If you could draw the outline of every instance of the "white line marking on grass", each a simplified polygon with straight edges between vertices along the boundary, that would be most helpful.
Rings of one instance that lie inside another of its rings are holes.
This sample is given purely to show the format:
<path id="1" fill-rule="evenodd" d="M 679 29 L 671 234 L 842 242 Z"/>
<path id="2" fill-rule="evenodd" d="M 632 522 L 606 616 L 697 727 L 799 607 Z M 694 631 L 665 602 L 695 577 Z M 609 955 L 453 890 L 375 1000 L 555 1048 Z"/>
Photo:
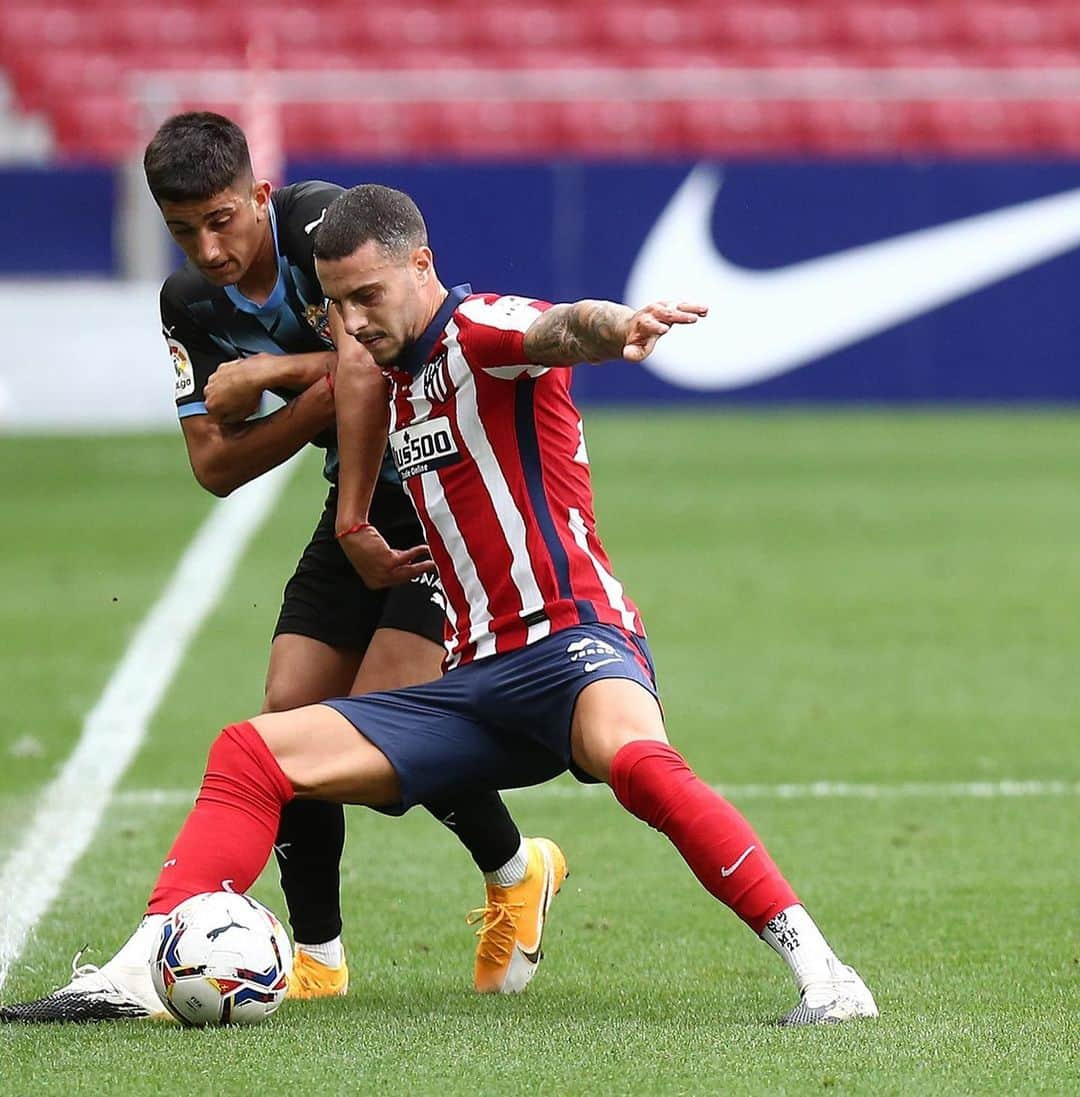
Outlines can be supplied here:
<path id="1" fill-rule="evenodd" d="M 72 866 L 90 844 L 116 784 L 139 749 L 152 716 L 176 672 L 189 643 L 222 594 L 252 536 L 270 512 L 296 464 L 291 460 L 216 505 L 182 556 L 163 593 L 139 625 L 95 707 L 87 714 L 79 741 L 56 777 L 40 794 L 36 810 L 0 872 L 0 989 L 32 930 L 58 894 Z"/>
<path id="2" fill-rule="evenodd" d="M 712 785 L 718 793 L 735 800 L 752 799 L 897 799 L 920 798 L 977 799 L 1032 797 L 1060 798 L 1080 796 L 1080 781 L 1032 780 L 1006 780 L 991 782 L 908 782 L 893 784 L 867 784 L 822 781 L 810 783 Z M 193 804 L 197 789 L 156 788 L 130 789 L 116 794 L 116 802 L 130 807 L 173 807 Z M 507 791 L 507 795 L 558 799 L 588 796 L 604 790 L 605 786 L 560 783 Z"/>

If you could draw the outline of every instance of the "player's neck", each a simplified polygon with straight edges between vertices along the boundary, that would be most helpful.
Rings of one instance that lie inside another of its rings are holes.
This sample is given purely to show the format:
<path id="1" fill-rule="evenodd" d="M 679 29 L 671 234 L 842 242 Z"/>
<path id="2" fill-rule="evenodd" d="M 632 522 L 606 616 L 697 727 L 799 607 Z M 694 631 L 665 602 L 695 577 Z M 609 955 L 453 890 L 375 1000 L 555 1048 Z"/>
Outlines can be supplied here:
<path id="1" fill-rule="evenodd" d="M 273 233 L 269 220 L 263 224 L 263 237 L 253 262 L 237 284 L 238 291 L 249 300 L 262 306 L 271 295 L 277 283 L 278 275 L 278 262 Z"/>
<path id="2" fill-rule="evenodd" d="M 440 310 L 448 295 L 448 290 L 436 279 L 429 289 L 425 289 L 426 306 L 421 314 L 422 320 L 419 324 L 417 329 L 412 333 L 401 354 L 407 353 L 423 336 Z"/>
<path id="3" fill-rule="evenodd" d="M 419 334 L 424 333 L 435 318 L 446 299 L 448 295 L 447 289 L 436 279 L 432 287 L 425 318 Z"/>

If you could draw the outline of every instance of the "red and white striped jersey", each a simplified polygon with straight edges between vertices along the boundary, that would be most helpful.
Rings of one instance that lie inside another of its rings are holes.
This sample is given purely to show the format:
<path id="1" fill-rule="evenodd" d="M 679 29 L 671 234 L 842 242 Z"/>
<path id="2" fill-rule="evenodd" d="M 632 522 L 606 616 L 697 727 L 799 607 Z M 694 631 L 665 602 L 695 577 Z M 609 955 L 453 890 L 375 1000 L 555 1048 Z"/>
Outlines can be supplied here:
<path id="1" fill-rule="evenodd" d="M 448 599 L 447 668 L 525 646 L 565 627 L 601 621 L 644 636 L 640 615 L 614 575 L 596 531 L 588 462 L 581 418 L 570 397 L 570 370 L 530 364 L 524 352 L 524 332 L 551 305 L 524 297 L 473 293 L 468 285 L 455 287 L 423 336 L 386 373 L 391 382 L 390 442 L 397 469 L 418 513 Z"/>

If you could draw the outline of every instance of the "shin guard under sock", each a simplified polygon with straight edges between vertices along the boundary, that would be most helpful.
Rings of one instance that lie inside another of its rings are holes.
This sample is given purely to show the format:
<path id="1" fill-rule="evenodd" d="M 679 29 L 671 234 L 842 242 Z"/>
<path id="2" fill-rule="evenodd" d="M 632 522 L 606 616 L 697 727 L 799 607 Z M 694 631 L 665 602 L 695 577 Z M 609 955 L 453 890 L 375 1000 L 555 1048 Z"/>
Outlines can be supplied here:
<path id="1" fill-rule="evenodd" d="M 800 901 L 766 851 L 760 839 L 737 809 L 702 782 L 673 747 L 659 741 L 635 741 L 619 749 L 611 764 L 610 785 L 624 808 L 667 836 L 706 889 L 726 905 L 759 935 L 771 917 Z"/>
<path id="2" fill-rule="evenodd" d="M 293 789 L 267 745 L 250 722 L 225 727 L 210 749 L 205 775 L 195 805 L 168 854 L 146 910 L 148 914 L 167 913 L 180 902 L 196 894 L 224 890 L 243 892 L 249 889 L 268 860 L 279 825 L 282 807 L 294 797 Z"/>

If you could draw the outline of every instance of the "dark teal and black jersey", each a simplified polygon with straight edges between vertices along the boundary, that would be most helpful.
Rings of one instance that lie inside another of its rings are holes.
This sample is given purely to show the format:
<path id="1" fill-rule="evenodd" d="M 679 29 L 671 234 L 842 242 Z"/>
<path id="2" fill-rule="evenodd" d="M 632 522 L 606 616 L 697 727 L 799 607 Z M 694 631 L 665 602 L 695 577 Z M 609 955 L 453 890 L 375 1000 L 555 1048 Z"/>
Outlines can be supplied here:
<path id="1" fill-rule="evenodd" d="M 261 353 L 292 355 L 332 349 L 323 294 L 315 272 L 312 236 L 328 205 L 343 191 L 339 186 L 313 180 L 288 186 L 271 193 L 270 220 L 278 258 L 278 280 L 268 300 L 260 306 L 244 297 L 235 286 L 219 287 L 208 282 L 190 262 L 166 279 L 160 297 L 162 324 L 175 372 L 175 394 L 179 418 L 207 413 L 204 394 L 206 382 L 221 363 Z M 323 431 L 312 443 L 327 450 L 326 471 L 328 479 L 336 479 L 337 458 L 334 431 Z M 287 401 L 298 395 L 298 391 L 276 390 L 276 394 Z"/>

